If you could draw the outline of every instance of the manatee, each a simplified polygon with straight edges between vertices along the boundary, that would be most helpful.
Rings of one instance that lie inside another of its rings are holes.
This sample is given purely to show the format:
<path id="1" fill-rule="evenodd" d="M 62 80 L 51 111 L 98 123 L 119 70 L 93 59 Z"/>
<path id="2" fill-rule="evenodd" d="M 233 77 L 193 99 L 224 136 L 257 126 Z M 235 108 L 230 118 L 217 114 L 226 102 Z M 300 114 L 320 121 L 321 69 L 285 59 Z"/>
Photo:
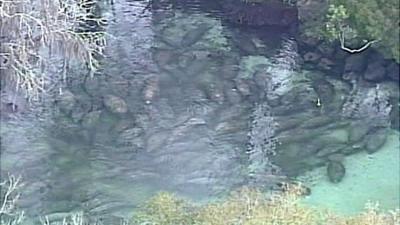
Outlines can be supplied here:
<path id="1" fill-rule="evenodd" d="M 338 183 L 342 180 L 345 175 L 346 170 L 345 169 L 344 165 L 341 162 L 337 161 L 330 161 L 328 164 L 327 168 L 327 172 L 329 180 L 334 183 Z"/>
<path id="2" fill-rule="evenodd" d="M 205 34 L 207 32 L 211 29 L 211 26 L 209 24 L 203 23 L 197 26 L 199 27 L 195 30 L 188 31 L 183 37 L 181 41 L 181 46 L 184 47 L 188 47 L 198 42 Z"/>
<path id="3" fill-rule="evenodd" d="M 143 97 L 146 104 L 150 104 L 154 98 L 155 98 L 158 93 L 159 89 L 159 78 L 156 76 L 152 76 L 146 80 L 145 85 L 143 89 Z"/>

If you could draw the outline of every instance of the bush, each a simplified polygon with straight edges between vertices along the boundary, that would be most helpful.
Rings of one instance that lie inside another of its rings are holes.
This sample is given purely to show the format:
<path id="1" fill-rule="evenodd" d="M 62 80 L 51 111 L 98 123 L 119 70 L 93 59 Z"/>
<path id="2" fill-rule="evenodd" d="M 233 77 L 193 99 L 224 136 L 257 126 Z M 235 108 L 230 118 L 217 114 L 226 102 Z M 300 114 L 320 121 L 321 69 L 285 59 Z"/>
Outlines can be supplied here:
<path id="1" fill-rule="evenodd" d="M 400 223 L 400 215 L 399 211 L 387 213 L 382 213 L 374 206 L 368 205 L 366 211 L 356 216 L 350 217 L 344 217 L 332 214 L 331 212 L 322 211 L 303 205 L 299 201 L 303 189 L 299 186 L 291 186 L 281 193 L 268 196 L 255 189 L 247 188 L 243 188 L 238 191 L 234 192 L 225 200 L 204 205 L 196 205 L 167 193 L 162 193 L 152 198 L 133 218 L 130 224 L 135 225 L 241 225 L 328 225 L 395 225 Z"/>
<path id="2" fill-rule="evenodd" d="M 331 39 L 340 39 L 340 34 L 345 36 L 343 39 L 345 38 L 353 42 L 353 45 L 361 46 L 365 44 L 365 40 L 371 41 L 375 41 L 374 46 L 388 58 L 393 58 L 398 62 L 400 62 L 400 44 L 399 39 L 400 31 L 399 26 L 400 20 L 399 15 L 400 11 L 399 0 L 393 0 L 384 1 L 378 0 L 354 0 L 350 1 L 346 0 L 332 0 L 327 15 L 325 26 L 325 36 Z"/>
<path id="3" fill-rule="evenodd" d="M 37 98 L 39 94 L 44 92 L 58 81 L 66 79 L 67 70 L 72 60 L 87 64 L 89 70 L 93 72 L 98 66 L 98 62 L 94 56 L 102 54 L 105 44 L 105 33 L 101 31 L 91 31 L 81 29 L 88 23 L 102 23 L 103 19 L 95 17 L 90 9 L 94 2 L 91 0 L 67 0 L 63 1 L 45 0 L 2 0 L 0 3 L 0 43 L 0 69 L 2 85 L 2 90 L 6 84 L 9 87 L 14 87 L 23 92 L 25 96 L 31 99 Z M 61 62 L 61 74 L 55 75 L 60 71 L 55 71 L 53 67 L 60 67 L 58 63 L 54 63 L 55 56 L 59 58 Z"/>

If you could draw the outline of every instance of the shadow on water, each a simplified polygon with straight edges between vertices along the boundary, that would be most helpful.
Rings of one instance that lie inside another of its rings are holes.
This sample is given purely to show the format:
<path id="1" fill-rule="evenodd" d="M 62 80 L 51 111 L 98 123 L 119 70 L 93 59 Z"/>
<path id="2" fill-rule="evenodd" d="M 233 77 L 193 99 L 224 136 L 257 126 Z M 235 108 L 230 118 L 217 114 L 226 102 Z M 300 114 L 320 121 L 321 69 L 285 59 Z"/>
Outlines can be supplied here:
<path id="1" fill-rule="evenodd" d="M 9 121 L 2 123 L 2 170 L 21 173 L 27 185 L 21 203 L 28 216 L 50 215 L 53 220 L 59 220 L 65 212 L 83 211 L 95 217 L 119 216 L 129 217 L 136 206 L 158 191 L 169 191 L 201 201 L 220 196 L 241 185 L 250 184 L 271 189 L 284 179 L 328 162 L 339 152 L 339 158 L 359 150 L 356 145 L 365 135 L 386 134 L 386 112 L 377 112 L 382 118 L 382 124 L 360 129 L 357 138 L 352 135 L 350 128 L 367 118 L 361 116 L 352 122 L 353 115 L 363 109 L 347 107 L 348 116 L 342 117 L 342 106 L 346 104 L 344 96 L 352 95 L 353 101 L 363 101 L 361 96 L 372 94 L 367 87 L 353 92 L 348 84 L 325 76 L 321 72 L 300 70 L 296 41 L 288 33 L 278 29 L 259 29 L 229 25 L 221 19 L 215 5 L 206 13 L 200 9 L 205 6 L 196 1 L 175 5 L 166 0 L 150 6 L 147 1 L 126 1 L 114 2 L 107 30 L 111 35 L 101 71 L 92 79 L 82 79 L 82 72 L 71 73 L 71 81 L 63 94 L 44 108 L 35 119 L 20 118 L 17 122 Z M 349 135 L 355 139 L 348 142 Z M 316 103 L 322 101 L 322 108 Z M 377 97 L 385 99 L 384 94 Z"/>

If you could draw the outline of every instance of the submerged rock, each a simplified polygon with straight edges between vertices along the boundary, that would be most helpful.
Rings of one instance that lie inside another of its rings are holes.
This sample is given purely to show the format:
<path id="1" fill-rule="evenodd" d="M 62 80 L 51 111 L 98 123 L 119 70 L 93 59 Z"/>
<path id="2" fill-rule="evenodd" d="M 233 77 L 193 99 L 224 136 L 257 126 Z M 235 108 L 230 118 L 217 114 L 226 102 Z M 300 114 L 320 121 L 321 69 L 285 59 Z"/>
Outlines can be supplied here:
<path id="1" fill-rule="evenodd" d="M 330 181 L 334 183 L 338 183 L 344 178 L 346 171 L 345 167 L 344 167 L 343 163 L 342 163 L 338 161 L 331 161 L 328 163 L 327 170 L 327 174 Z"/>

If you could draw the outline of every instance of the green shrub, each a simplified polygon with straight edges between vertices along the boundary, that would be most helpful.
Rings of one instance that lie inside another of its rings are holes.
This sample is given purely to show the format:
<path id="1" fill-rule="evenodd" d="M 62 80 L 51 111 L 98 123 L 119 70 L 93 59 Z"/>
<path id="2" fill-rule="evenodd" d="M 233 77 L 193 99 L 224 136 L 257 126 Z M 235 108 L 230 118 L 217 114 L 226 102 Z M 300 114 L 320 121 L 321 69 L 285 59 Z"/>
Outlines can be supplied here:
<path id="1" fill-rule="evenodd" d="M 376 40 L 376 42 L 373 46 L 383 53 L 387 58 L 393 58 L 398 62 L 400 62 L 400 46 L 399 37 L 400 33 L 399 26 L 400 20 L 399 16 L 400 10 L 399 0 L 332 0 L 327 14 L 326 23 L 326 33 L 328 38 L 337 37 L 338 32 L 343 32 L 348 39 L 353 39 L 358 46 L 364 44 L 363 40 Z"/>
<path id="2" fill-rule="evenodd" d="M 269 196 L 255 189 L 247 188 L 243 188 L 234 192 L 224 200 L 203 205 L 195 205 L 187 201 L 178 198 L 172 194 L 162 193 L 149 200 L 149 201 L 133 218 L 130 224 L 135 225 L 233 225 L 328 225 L 395 225 L 400 223 L 400 212 L 382 213 L 374 206 L 368 205 L 366 211 L 356 216 L 350 217 L 339 216 L 326 211 L 321 211 L 308 206 L 303 205 L 299 202 L 302 191 L 302 186 L 292 186 L 282 193 Z"/>

